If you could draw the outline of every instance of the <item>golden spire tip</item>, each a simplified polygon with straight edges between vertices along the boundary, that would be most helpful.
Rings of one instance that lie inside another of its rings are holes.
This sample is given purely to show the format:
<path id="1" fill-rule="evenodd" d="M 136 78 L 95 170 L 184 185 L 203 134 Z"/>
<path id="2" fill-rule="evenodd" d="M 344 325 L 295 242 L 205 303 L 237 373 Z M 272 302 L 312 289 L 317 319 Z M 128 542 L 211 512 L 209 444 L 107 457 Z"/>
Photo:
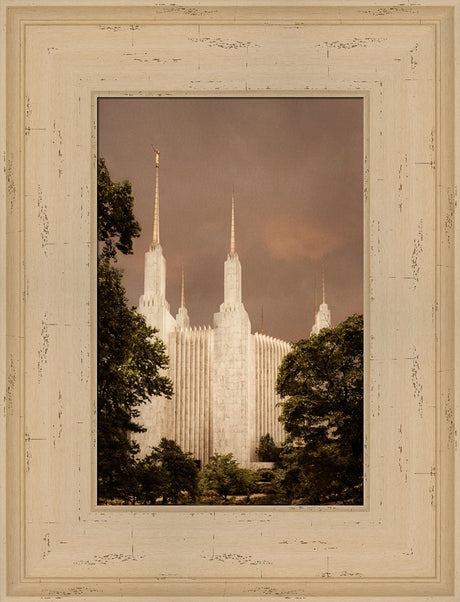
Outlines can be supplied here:
<path id="1" fill-rule="evenodd" d="M 159 244 L 159 180 L 159 159 L 160 151 L 151 145 L 155 153 L 155 189 L 154 212 L 154 218 L 153 233 L 152 244 L 154 245 Z"/>
<path id="2" fill-rule="evenodd" d="M 185 295 L 184 276 L 184 267 L 182 264 L 182 275 L 181 294 L 181 307 L 184 308 L 185 308 Z"/>
<path id="3" fill-rule="evenodd" d="M 232 211 L 231 232 L 231 236 L 230 253 L 233 254 L 237 251 L 234 250 L 236 249 L 235 240 L 235 229 L 234 208 L 234 194 L 232 191 Z"/>

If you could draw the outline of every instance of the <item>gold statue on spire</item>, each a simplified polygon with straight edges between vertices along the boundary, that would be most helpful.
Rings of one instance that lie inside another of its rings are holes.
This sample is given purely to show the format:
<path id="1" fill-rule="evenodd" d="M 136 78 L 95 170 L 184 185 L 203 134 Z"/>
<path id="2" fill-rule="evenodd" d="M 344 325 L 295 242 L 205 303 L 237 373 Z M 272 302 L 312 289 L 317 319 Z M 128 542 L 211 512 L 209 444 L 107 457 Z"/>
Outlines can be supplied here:
<path id="1" fill-rule="evenodd" d="M 231 232 L 230 254 L 234 254 L 236 252 L 235 248 L 235 230 L 234 209 L 234 194 L 232 191 L 232 211 Z"/>
<path id="2" fill-rule="evenodd" d="M 155 189 L 154 212 L 154 218 L 153 231 L 152 246 L 158 245 L 160 241 L 159 238 L 159 159 L 160 151 L 152 146 L 155 153 Z"/>

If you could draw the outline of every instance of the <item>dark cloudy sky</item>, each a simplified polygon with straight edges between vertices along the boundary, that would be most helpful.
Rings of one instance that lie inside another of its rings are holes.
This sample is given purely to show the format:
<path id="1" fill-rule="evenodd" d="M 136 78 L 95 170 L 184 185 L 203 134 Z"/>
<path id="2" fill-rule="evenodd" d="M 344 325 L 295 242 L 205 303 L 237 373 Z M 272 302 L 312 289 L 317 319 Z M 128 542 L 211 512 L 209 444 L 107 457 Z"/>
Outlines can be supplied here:
<path id="1" fill-rule="evenodd" d="M 363 104 L 360 98 L 178 98 L 127 99 L 107 98 L 99 100 L 98 127 L 99 156 L 104 157 L 113 180 L 129 180 L 133 187 L 135 213 L 143 229 L 140 238 L 135 241 L 133 255 L 120 259 L 130 303 L 136 306 L 143 289 L 144 254 L 152 238 L 154 186 L 154 156 L 151 144 L 160 149 L 160 240 L 167 263 L 167 299 L 175 316 L 180 302 L 181 264 L 185 268 L 186 302 L 192 325 L 209 325 L 223 298 L 223 265 L 229 250 L 232 189 L 235 195 L 236 247 L 243 271 L 243 300 L 251 320 L 253 332 L 259 330 L 262 305 L 266 333 L 292 342 L 309 335 L 313 321 L 315 279 L 320 293 L 322 269 L 325 273 L 326 295 L 334 326 L 354 312 L 362 313 L 363 283 Z"/>

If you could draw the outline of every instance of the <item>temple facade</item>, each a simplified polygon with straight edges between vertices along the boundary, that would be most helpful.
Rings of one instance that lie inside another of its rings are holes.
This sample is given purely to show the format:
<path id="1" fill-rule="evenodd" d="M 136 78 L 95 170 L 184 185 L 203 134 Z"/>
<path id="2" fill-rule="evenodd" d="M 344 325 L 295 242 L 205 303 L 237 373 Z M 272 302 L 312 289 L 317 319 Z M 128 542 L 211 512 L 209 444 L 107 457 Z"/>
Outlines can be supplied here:
<path id="1" fill-rule="evenodd" d="M 291 344 L 263 333 L 252 333 L 250 320 L 243 303 L 241 264 L 236 251 L 235 236 L 234 203 L 232 198 L 232 215 L 229 253 L 224 264 L 224 298 L 218 312 L 214 314 L 212 325 L 201 327 L 191 326 L 185 303 L 183 272 L 181 304 L 176 317 L 172 315 L 166 297 L 166 263 L 160 243 L 159 220 L 159 154 L 156 150 L 154 220 L 152 243 L 145 255 L 144 292 L 139 301 L 138 311 L 144 315 L 148 324 L 158 330 L 158 334 L 166 345 L 170 361 L 168 372 L 174 386 L 173 398 L 153 397 L 150 403 L 141 406 L 139 422 L 147 428 L 146 432 L 135 436 L 144 455 L 164 437 L 174 440 L 181 448 L 205 464 L 213 454 L 232 453 L 240 465 L 247 467 L 258 460 L 256 450 L 261 437 L 269 432 L 278 445 L 284 441 L 284 429 L 278 419 L 280 412 L 275 387 L 278 369 L 284 356 L 290 351 Z M 323 302 L 315 316 L 314 332 L 330 324 L 330 313 L 325 302 L 323 280 Z"/>

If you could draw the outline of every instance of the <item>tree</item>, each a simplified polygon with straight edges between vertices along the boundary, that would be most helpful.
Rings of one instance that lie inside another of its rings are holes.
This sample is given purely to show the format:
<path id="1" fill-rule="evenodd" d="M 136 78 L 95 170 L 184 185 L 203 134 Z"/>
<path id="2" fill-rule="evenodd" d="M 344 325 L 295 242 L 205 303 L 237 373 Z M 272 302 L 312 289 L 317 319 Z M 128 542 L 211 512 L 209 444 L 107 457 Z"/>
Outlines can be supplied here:
<path id="1" fill-rule="evenodd" d="M 257 485 L 259 478 L 258 474 L 254 471 L 247 468 L 240 467 L 236 485 L 237 493 L 242 494 L 246 496 L 246 502 L 250 503 L 250 495 L 257 490 Z"/>
<path id="2" fill-rule="evenodd" d="M 277 462 L 279 456 L 280 450 L 276 445 L 272 436 L 268 433 L 261 437 L 258 446 L 255 451 L 258 457 L 261 462 Z"/>
<path id="3" fill-rule="evenodd" d="M 135 483 L 137 494 L 137 500 L 143 504 L 155 504 L 158 498 L 162 498 L 167 482 L 168 476 L 165 469 L 158 463 L 156 458 L 150 454 L 135 463 Z"/>
<path id="4" fill-rule="evenodd" d="M 362 504 L 363 450 L 363 316 L 353 315 L 336 327 L 324 329 L 309 339 L 299 341 L 284 359 L 280 367 L 277 382 L 277 392 L 282 397 L 280 419 L 284 424 L 287 434 L 287 445 L 281 455 L 281 467 L 285 472 L 279 480 L 289 491 L 288 497 L 310 504 L 338 502 Z"/>
<path id="5" fill-rule="evenodd" d="M 160 483 L 155 483 L 158 487 L 158 491 L 163 498 L 163 504 L 170 503 L 176 504 L 186 497 L 186 493 L 192 502 L 196 500 L 198 493 L 198 468 L 196 463 L 191 454 L 183 452 L 179 445 L 175 441 L 162 438 L 158 446 L 152 449 L 152 453 L 143 460 L 144 466 L 153 468 L 156 473 L 161 476 Z M 149 495 L 147 489 L 145 494 Z"/>
<path id="6" fill-rule="evenodd" d="M 128 306 L 121 273 L 112 263 L 116 260 L 117 250 L 125 254 L 132 253 L 132 238 L 139 235 L 140 227 L 133 215 L 133 200 L 129 183 L 118 184 L 111 182 L 103 159 L 98 161 L 98 238 L 99 247 L 97 271 L 98 284 L 97 307 L 97 350 L 98 354 L 97 373 L 98 496 L 102 499 L 119 498 L 130 501 L 135 480 L 135 458 L 140 449 L 131 439 L 131 433 L 141 432 L 145 429 L 135 421 L 139 414 L 139 406 L 148 401 L 152 395 L 163 395 L 170 397 L 172 393 L 172 382 L 160 372 L 169 365 L 164 344 L 146 324 L 144 317 Z"/>
<path id="7" fill-rule="evenodd" d="M 98 213 L 97 220 L 98 242 L 98 259 L 112 259 L 116 261 L 117 250 L 124 254 L 131 254 L 133 238 L 139 237 L 141 230 L 140 225 L 135 218 L 133 209 L 134 201 L 132 194 L 131 184 L 127 181 L 120 183 L 112 182 L 104 158 L 98 158 L 97 185 L 97 207 Z"/>
<path id="8" fill-rule="evenodd" d="M 224 502 L 228 500 L 228 495 L 235 495 L 239 494 L 246 495 L 248 499 L 250 495 L 255 489 L 257 479 L 257 475 L 252 471 L 240 467 L 234 458 L 232 453 L 222 455 L 216 454 L 211 457 L 209 462 L 202 470 L 200 476 L 200 482 L 202 490 L 207 491 L 213 491 L 223 498 Z"/>

